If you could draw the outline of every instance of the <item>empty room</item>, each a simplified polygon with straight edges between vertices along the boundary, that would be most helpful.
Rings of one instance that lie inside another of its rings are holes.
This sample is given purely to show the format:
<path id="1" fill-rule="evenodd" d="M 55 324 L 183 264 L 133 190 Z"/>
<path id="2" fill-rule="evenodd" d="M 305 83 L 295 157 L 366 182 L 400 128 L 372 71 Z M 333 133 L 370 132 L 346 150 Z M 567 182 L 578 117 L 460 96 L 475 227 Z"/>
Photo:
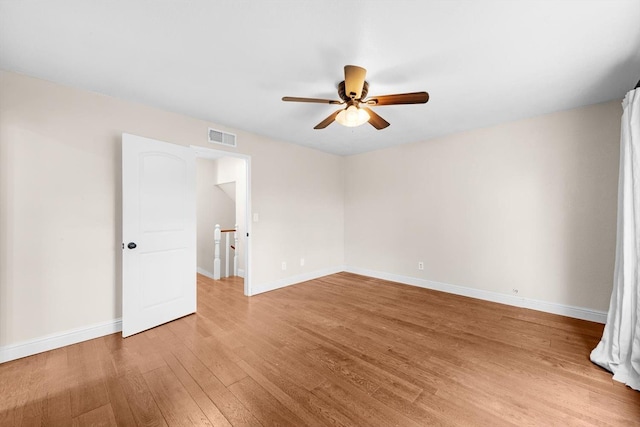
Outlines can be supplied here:
<path id="1" fill-rule="evenodd" d="M 640 425 L 640 4 L 635 0 L 292 1 L 0 0 L 0 426 L 272 426 L 623 426 Z"/>

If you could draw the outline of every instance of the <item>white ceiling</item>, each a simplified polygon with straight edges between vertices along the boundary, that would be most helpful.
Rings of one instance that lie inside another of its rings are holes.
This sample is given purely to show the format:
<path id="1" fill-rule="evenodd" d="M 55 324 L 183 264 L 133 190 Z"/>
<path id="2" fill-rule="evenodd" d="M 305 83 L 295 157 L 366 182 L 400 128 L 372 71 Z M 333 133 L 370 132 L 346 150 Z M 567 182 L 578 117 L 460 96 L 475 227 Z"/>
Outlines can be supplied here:
<path id="1" fill-rule="evenodd" d="M 321 1 L 107 0 L 0 1 L 0 68 L 153 106 L 274 138 L 342 155 L 358 153 L 566 109 L 621 98 L 640 79 L 640 0 L 438 1 L 399 1 L 327 0 Z M 371 96 L 425 90 L 432 96 L 426 105 L 381 106 L 375 110 L 392 124 L 379 132 L 369 125 L 348 129 L 336 123 L 321 131 L 312 128 L 336 109 L 335 105 L 282 103 L 282 95 L 338 99 L 336 88 L 346 63 L 367 67 Z"/>

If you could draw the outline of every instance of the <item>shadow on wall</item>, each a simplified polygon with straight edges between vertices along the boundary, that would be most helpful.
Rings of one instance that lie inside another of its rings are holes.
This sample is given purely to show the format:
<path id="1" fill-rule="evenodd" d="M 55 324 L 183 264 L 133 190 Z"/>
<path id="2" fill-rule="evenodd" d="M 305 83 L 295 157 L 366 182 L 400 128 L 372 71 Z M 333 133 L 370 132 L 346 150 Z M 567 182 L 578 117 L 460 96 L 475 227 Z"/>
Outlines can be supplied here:
<path id="1" fill-rule="evenodd" d="M 579 119 L 572 122 L 573 128 L 567 129 L 571 137 L 567 139 L 567 144 L 559 149 L 564 150 L 563 157 L 565 161 L 562 168 L 563 181 L 557 183 L 565 203 L 566 211 L 561 229 L 564 233 L 564 276 L 562 282 L 568 285 L 562 298 L 584 294 L 600 294 L 598 299 L 607 307 L 612 287 L 615 253 L 618 169 L 619 157 L 619 133 L 621 114 L 598 114 L 598 109 L 590 108 Z"/>
<path id="2" fill-rule="evenodd" d="M 560 228 L 564 234 L 561 239 L 563 259 L 559 260 L 564 274 L 560 281 L 565 287 L 557 298 L 563 301 L 570 301 L 578 295 L 591 295 L 591 300 L 602 301 L 602 309 L 606 311 L 612 287 L 615 256 L 617 196 L 619 157 L 621 106 L 619 102 L 609 106 L 602 104 L 584 108 L 582 114 L 576 115 L 564 132 L 563 144 L 553 148 L 560 151 L 557 157 L 564 160 L 561 166 L 561 180 L 554 183 L 561 199 L 557 201 L 565 207 Z M 602 91 L 611 89 L 612 84 L 618 86 L 613 90 L 620 95 L 620 101 L 636 79 L 640 68 L 640 54 L 635 57 L 611 67 L 609 74 L 585 89 L 585 93 L 596 92 L 600 98 L 606 99 Z M 602 108 L 607 108 L 606 114 L 602 114 Z"/>

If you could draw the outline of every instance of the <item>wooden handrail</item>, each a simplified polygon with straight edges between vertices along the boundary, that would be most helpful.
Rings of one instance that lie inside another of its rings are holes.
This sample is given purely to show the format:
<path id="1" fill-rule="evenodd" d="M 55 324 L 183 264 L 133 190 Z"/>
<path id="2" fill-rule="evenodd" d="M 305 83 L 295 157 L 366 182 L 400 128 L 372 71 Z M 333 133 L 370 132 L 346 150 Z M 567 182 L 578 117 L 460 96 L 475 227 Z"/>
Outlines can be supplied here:
<path id="1" fill-rule="evenodd" d="M 224 229 L 226 230 L 221 230 L 222 233 L 230 232 L 234 232 L 238 230 L 234 229 Z"/>

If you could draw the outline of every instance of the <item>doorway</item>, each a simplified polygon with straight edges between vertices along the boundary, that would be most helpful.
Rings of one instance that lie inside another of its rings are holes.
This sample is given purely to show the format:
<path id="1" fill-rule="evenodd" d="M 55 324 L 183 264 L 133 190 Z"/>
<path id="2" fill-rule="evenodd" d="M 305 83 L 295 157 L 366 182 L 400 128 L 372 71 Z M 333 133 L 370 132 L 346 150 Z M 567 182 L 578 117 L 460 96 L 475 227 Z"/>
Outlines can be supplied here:
<path id="1" fill-rule="evenodd" d="M 223 230 L 233 228 L 237 225 L 238 248 L 233 248 L 238 251 L 237 268 L 238 276 L 243 277 L 244 287 L 244 294 L 248 296 L 252 295 L 250 260 L 251 259 L 249 214 L 250 210 L 250 156 L 197 146 L 191 146 L 196 155 L 196 167 L 199 181 L 198 190 L 203 190 L 203 194 L 198 194 L 198 272 L 211 278 L 213 271 L 213 227 L 218 223 Z M 200 201 L 200 197 L 215 198 L 222 205 L 226 204 L 227 208 L 219 206 L 220 210 L 211 206 L 212 199 Z M 231 219 L 228 208 L 231 203 L 235 209 Z M 221 249 L 226 242 L 226 236 L 222 236 Z M 227 250 L 220 250 L 222 258 L 226 255 Z M 229 265 L 234 265 L 230 260 Z"/>

